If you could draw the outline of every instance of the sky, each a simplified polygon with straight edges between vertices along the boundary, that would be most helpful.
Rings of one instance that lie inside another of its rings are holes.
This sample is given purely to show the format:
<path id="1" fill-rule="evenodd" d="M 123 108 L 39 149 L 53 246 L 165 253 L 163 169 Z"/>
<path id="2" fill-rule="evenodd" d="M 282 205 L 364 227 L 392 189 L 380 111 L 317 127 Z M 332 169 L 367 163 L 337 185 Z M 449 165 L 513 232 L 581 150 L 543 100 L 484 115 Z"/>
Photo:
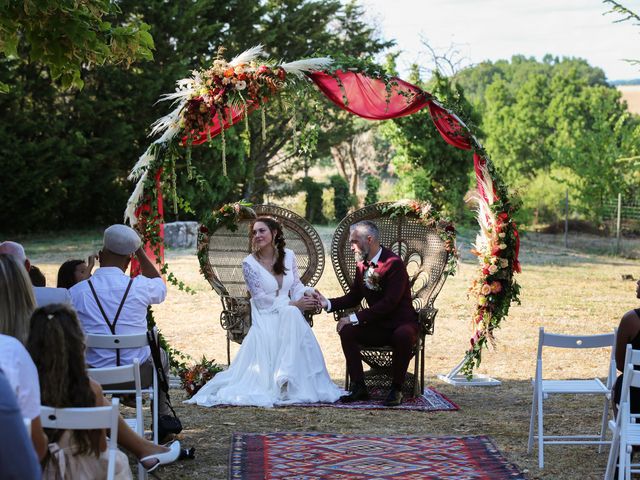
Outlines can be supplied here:
<path id="1" fill-rule="evenodd" d="M 533 56 L 540 60 L 547 53 L 560 57 L 578 57 L 586 59 L 591 65 L 601 67 L 610 81 L 640 78 L 640 65 L 630 65 L 623 59 L 640 59 L 640 26 L 630 22 L 614 23 L 620 16 L 613 13 L 604 15 L 611 7 L 599 0 L 362 0 L 368 18 L 377 24 L 384 39 L 396 39 L 398 49 L 404 52 L 397 61 L 401 75 L 406 74 L 408 66 L 415 62 L 428 67 L 430 57 L 420 40 L 424 38 L 441 55 L 452 47 L 459 52 L 457 59 L 465 66 L 488 60 L 510 59 L 513 54 Z M 640 2 L 628 0 L 620 2 L 640 15 Z"/>

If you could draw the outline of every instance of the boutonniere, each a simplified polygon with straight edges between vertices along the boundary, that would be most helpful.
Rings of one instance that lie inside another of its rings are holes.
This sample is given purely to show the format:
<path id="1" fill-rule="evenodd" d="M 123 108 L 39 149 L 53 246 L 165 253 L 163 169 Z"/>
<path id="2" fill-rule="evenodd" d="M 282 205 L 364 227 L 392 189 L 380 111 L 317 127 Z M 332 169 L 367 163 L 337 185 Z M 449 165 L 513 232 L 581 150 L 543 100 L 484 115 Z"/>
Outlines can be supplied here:
<path id="1" fill-rule="evenodd" d="M 367 268 L 364 273 L 364 279 L 365 285 L 368 289 L 376 291 L 382 290 L 382 287 L 380 285 L 380 274 L 374 270 L 377 265 L 372 263 Z"/>

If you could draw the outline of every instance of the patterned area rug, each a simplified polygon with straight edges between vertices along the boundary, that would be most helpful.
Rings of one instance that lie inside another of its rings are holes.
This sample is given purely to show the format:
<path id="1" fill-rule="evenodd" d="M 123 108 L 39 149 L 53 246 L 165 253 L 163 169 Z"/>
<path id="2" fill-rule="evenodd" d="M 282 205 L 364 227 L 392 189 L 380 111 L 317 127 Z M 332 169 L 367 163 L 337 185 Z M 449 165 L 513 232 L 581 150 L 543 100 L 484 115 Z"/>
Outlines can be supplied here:
<path id="1" fill-rule="evenodd" d="M 313 407 L 325 407 L 345 409 L 357 409 L 361 410 L 374 409 L 384 409 L 416 411 L 428 412 L 443 411 L 458 411 L 459 407 L 445 396 L 431 387 L 427 388 L 422 396 L 410 398 L 405 398 L 400 406 L 396 407 L 386 407 L 382 404 L 386 395 L 386 391 L 371 391 L 371 396 L 370 400 L 350 403 L 342 403 L 339 401 L 335 403 L 318 403 L 290 404 L 278 406 L 276 408 L 285 408 L 300 407 L 304 408 Z M 217 405 L 211 408 L 219 408 L 238 407 L 233 405 Z"/>
<path id="2" fill-rule="evenodd" d="M 387 391 L 370 390 L 371 397 L 370 400 L 350 403 L 344 403 L 338 402 L 331 404 L 324 403 L 298 404 L 292 405 L 302 407 L 327 407 L 347 409 L 383 409 L 404 410 L 429 412 L 440 411 L 454 411 L 459 410 L 459 407 L 445 396 L 431 387 L 427 387 L 422 396 L 410 398 L 405 398 L 400 406 L 396 407 L 387 407 L 383 406 L 383 402 L 386 397 Z"/>
<path id="3" fill-rule="evenodd" d="M 489 437 L 483 436 L 455 437 L 347 435 L 319 433 L 281 433 L 262 434 L 235 433 L 233 437 L 231 449 L 229 478 L 235 480 L 294 480 L 318 480 L 322 479 L 341 480 L 418 480 L 525 480 L 524 475 L 501 455 Z"/>

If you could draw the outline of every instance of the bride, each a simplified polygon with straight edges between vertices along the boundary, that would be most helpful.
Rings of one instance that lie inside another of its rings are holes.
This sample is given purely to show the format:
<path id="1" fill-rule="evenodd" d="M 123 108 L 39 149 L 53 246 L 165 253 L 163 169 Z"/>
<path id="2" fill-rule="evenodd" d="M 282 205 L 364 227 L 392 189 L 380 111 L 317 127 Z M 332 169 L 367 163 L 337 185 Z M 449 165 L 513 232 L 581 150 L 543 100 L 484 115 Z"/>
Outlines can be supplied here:
<path id="1" fill-rule="evenodd" d="M 315 309 L 318 301 L 310 294 L 315 290 L 300 283 L 295 254 L 289 249 L 285 249 L 285 242 L 281 225 L 271 217 L 259 217 L 253 221 L 250 232 L 253 253 L 244 258 L 242 266 L 246 285 L 251 295 L 251 311 L 252 325 L 229 369 L 219 373 L 186 402 L 206 406 L 225 404 L 270 407 L 284 404 L 322 402 L 334 402 L 344 393 L 331 381 L 318 343 L 311 329 L 302 315 L 302 311 Z"/>

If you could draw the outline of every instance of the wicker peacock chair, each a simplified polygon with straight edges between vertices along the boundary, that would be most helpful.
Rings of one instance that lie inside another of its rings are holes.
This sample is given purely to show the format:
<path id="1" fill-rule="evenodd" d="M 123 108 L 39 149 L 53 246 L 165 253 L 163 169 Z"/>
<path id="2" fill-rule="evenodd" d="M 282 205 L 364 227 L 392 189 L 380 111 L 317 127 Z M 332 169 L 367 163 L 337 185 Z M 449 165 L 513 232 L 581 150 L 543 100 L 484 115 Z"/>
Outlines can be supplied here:
<path id="1" fill-rule="evenodd" d="M 200 234 L 198 248 L 202 270 L 212 287 L 220 296 L 223 308 L 220 317 L 221 327 L 227 331 L 227 357 L 230 364 L 230 342 L 242 343 L 251 325 L 250 297 L 245 284 L 242 269 L 242 261 L 250 252 L 248 233 L 251 220 L 259 216 L 269 216 L 278 220 L 282 225 L 287 248 L 292 249 L 296 256 L 301 282 L 308 286 L 314 286 L 319 280 L 325 265 L 324 248 L 320 237 L 310 223 L 292 211 L 272 205 L 257 205 L 250 208 L 243 207 L 240 213 L 237 230 L 233 231 L 223 226 L 215 230 Z M 309 324 L 313 325 L 312 314 L 304 314 Z"/>
<path id="2" fill-rule="evenodd" d="M 445 247 L 445 243 L 435 228 L 426 226 L 410 216 L 391 216 L 384 212 L 392 203 L 377 203 L 360 209 L 350 214 L 340 222 L 333 236 L 331 248 L 331 260 L 338 280 L 345 293 L 349 292 L 355 278 L 356 262 L 349 244 L 350 225 L 363 220 L 369 220 L 375 223 L 380 231 L 380 242 L 403 259 L 409 276 L 414 307 L 418 313 L 420 328 L 419 339 L 415 347 L 415 358 L 414 375 L 408 374 L 404 389 L 406 394 L 420 395 L 424 389 L 425 336 L 433 333 L 434 321 L 438 310 L 432 306 L 446 279 L 445 268 L 448 262 L 450 254 Z M 381 347 L 366 347 L 362 349 L 362 359 L 371 369 L 366 374 L 368 386 L 376 388 L 389 388 L 391 384 L 392 351 L 390 345 Z M 333 313 L 336 320 L 352 311 L 338 311 Z M 345 388 L 349 389 L 349 376 L 346 372 Z M 364 299 L 362 308 L 367 307 Z"/>

